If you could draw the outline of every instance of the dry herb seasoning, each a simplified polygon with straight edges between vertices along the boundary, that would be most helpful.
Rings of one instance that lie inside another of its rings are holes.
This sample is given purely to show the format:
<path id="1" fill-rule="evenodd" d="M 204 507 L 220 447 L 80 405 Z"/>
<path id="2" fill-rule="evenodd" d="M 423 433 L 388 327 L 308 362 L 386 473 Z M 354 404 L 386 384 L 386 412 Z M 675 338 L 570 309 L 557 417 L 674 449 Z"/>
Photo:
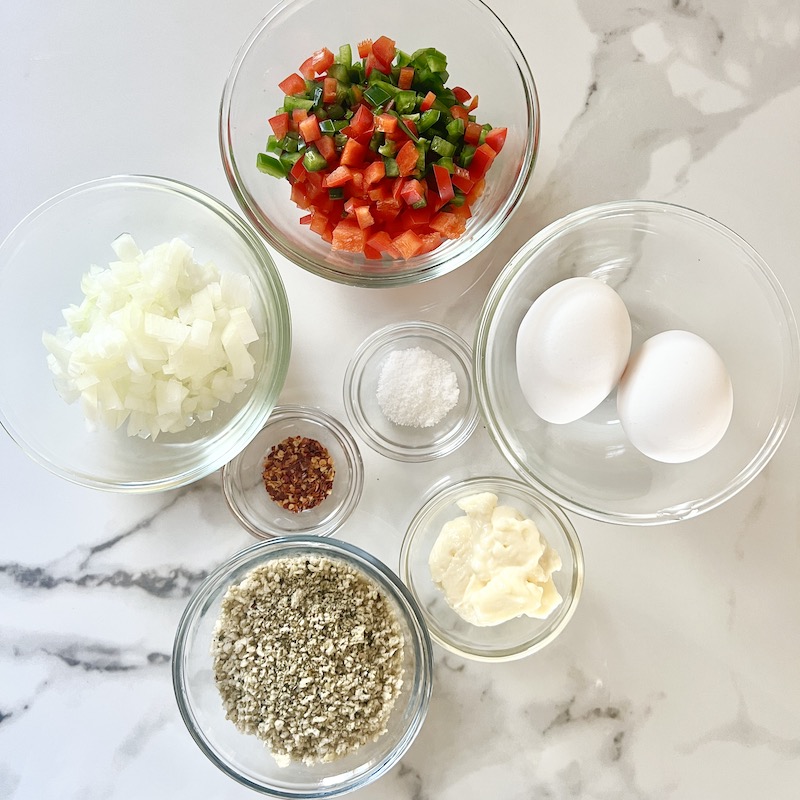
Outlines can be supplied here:
<path id="1" fill-rule="evenodd" d="M 332 492 L 335 470 L 333 460 L 326 448 L 317 440 L 297 435 L 287 438 L 273 446 L 265 458 L 262 475 L 266 489 L 272 500 L 286 510 L 297 513 L 317 507 Z"/>
<path id="2" fill-rule="evenodd" d="M 404 637 L 396 612 L 378 585 L 350 564 L 329 558 L 312 555 L 274 559 L 256 568 L 227 590 L 213 634 L 212 651 L 215 680 L 229 720 L 241 731 L 263 740 L 280 766 L 299 761 L 309 765 L 341 758 L 385 733 L 390 715 L 403 685 Z"/>

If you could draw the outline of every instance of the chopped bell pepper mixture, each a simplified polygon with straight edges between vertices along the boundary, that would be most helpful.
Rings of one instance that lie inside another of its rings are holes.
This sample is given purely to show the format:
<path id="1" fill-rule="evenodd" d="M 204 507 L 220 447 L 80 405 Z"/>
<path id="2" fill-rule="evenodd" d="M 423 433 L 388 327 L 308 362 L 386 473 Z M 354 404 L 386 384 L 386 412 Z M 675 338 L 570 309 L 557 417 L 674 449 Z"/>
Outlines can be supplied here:
<path id="1" fill-rule="evenodd" d="M 289 180 L 293 202 L 306 213 L 300 220 L 337 250 L 358 253 L 370 259 L 408 259 L 434 249 L 446 240 L 459 238 L 465 231 L 471 207 L 484 191 L 485 176 L 505 143 L 507 129 L 476 122 L 477 97 L 460 87 L 448 88 L 447 57 L 431 46 L 408 54 L 398 49 L 391 38 L 360 41 L 356 60 L 348 43 L 335 54 L 323 46 L 278 85 L 285 96 L 283 104 L 268 121 L 272 131 L 264 152 L 257 154 L 257 168 L 268 175 Z"/>

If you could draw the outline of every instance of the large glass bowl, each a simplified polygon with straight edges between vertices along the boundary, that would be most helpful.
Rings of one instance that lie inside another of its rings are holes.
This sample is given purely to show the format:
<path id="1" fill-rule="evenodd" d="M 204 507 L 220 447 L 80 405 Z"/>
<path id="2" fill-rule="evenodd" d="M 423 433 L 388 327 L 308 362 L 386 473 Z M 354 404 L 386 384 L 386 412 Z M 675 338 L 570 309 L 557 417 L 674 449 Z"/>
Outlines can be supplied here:
<path id="1" fill-rule="evenodd" d="M 244 44 L 234 62 L 222 96 L 220 120 L 220 148 L 226 175 L 242 210 L 270 244 L 290 260 L 313 273 L 346 284 L 375 287 L 404 285 L 437 277 L 465 263 L 495 238 L 520 200 L 533 169 L 539 141 L 539 107 L 532 73 L 517 43 L 497 16 L 481 0 L 446 0 L 436 5 L 434 15 L 428 0 L 409 0 L 401 4 L 385 4 L 371 11 L 357 0 L 342 0 L 333 7 L 324 0 L 285 0 L 276 4 Z M 303 214 L 289 198 L 290 184 L 257 171 L 256 156 L 265 146 L 270 130 L 267 120 L 284 101 L 277 84 L 296 69 L 314 51 L 324 46 L 335 52 L 342 43 L 354 47 L 361 39 L 390 36 L 404 52 L 433 45 L 448 57 L 449 86 L 462 86 L 481 97 L 476 113 L 479 122 L 509 128 L 505 146 L 488 173 L 485 193 L 475 204 L 465 233 L 458 239 L 445 242 L 432 252 L 403 261 L 370 262 L 360 255 L 332 251 L 330 245 L 298 221 Z"/>
<path id="2" fill-rule="evenodd" d="M 433 680 L 432 645 L 418 606 L 401 582 L 385 565 L 361 549 L 349 544 L 309 535 L 297 535 L 258 543 L 237 554 L 210 574 L 196 590 L 183 615 L 176 633 L 172 664 L 173 682 L 178 705 L 187 728 L 205 755 L 226 774 L 251 789 L 278 798 L 329 798 L 363 787 L 380 777 L 397 763 L 418 734 L 427 712 Z M 226 718 L 222 700 L 214 680 L 211 655 L 212 635 L 224 595 L 232 584 L 239 583 L 247 573 L 270 560 L 307 555 L 322 556 L 351 566 L 377 585 L 396 613 L 404 638 L 403 686 L 389 717 L 387 731 L 376 740 L 361 746 L 355 752 L 334 761 L 308 766 L 298 762 L 280 768 L 262 742 L 255 737 L 241 732 Z"/>
<path id="3" fill-rule="evenodd" d="M 50 199 L 21 221 L 0 246 L 0 291 L 6 306 L 0 318 L 0 365 L 6 378 L 0 382 L 0 423 L 28 455 L 57 475 L 81 485 L 108 490 L 143 492 L 175 488 L 206 476 L 233 458 L 262 428 L 284 383 L 290 354 L 291 330 L 287 297 L 279 274 L 261 240 L 237 215 L 209 195 L 187 185 L 159 177 L 115 176 L 80 184 Z M 255 376 L 231 403 L 220 403 L 209 422 L 196 422 L 181 433 L 159 435 L 155 441 L 126 435 L 125 428 L 88 430 L 79 403 L 67 404 L 55 389 L 41 335 L 64 325 L 62 309 L 82 301 L 81 279 L 93 263 L 104 268 L 116 258 L 110 244 L 123 232 L 130 233 L 143 251 L 179 236 L 193 248 L 196 262 L 213 261 L 221 272 L 241 273 L 250 277 L 253 299 L 250 314 L 260 338 L 249 347 L 256 360 Z"/>
<path id="4" fill-rule="evenodd" d="M 517 473 L 547 497 L 574 512 L 607 522 L 649 525 L 686 519 L 718 506 L 748 484 L 768 462 L 783 438 L 797 403 L 800 360 L 796 322 L 785 294 L 767 264 L 744 240 L 723 225 L 695 211 L 661 202 L 634 201 L 603 204 L 578 211 L 541 230 L 516 253 L 492 286 L 480 315 L 475 350 L 477 396 L 491 436 Z M 734 405 L 732 421 L 721 442 L 705 456 L 687 463 L 670 464 L 653 461 L 637 451 L 624 434 L 616 412 L 616 391 L 588 416 L 568 424 L 550 424 L 537 417 L 525 401 L 517 377 L 515 348 L 518 326 L 535 299 L 554 283 L 576 276 L 590 276 L 610 284 L 627 304 L 633 326 L 633 349 L 654 334 L 671 329 L 685 329 L 706 339 L 726 363 L 733 385 Z"/>

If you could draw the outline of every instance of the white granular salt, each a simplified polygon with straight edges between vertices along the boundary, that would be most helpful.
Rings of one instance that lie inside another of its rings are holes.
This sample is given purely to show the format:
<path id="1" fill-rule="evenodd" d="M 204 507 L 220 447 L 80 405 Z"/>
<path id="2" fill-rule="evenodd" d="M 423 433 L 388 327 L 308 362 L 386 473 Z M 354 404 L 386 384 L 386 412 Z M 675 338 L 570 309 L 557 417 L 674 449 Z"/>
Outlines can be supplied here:
<path id="1" fill-rule="evenodd" d="M 446 360 L 429 351 L 419 347 L 392 351 L 383 362 L 377 386 L 377 400 L 381 410 L 388 420 L 397 425 L 419 428 L 432 427 L 439 423 L 458 403 L 460 391 L 456 374 Z"/>

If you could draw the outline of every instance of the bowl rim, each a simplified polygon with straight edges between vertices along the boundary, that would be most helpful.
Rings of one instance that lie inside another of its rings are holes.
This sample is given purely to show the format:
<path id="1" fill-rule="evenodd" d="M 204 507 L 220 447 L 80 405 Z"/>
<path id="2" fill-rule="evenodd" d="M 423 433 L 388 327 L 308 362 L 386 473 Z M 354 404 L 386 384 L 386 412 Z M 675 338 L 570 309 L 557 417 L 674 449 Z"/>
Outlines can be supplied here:
<path id="1" fill-rule="evenodd" d="M 428 711 L 433 682 L 433 659 L 431 639 L 421 611 L 414 597 L 397 575 L 385 564 L 364 549 L 343 541 L 305 534 L 259 541 L 236 553 L 207 575 L 194 591 L 181 616 L 174 637 L 171 667 L 173 690 L 181 717 L 192 738 L 204 754 L 216 767 L 239 783 L 260 793 L 287 800 L 302 798 L 332 798 L 368 785 L 389 771 L 404 755 L 421 729 Z M 185 689 L 184 661 L 188 636 L 212 594 L 218 590 L 233 570 L 246 565 L 254 567 L 271 555 L 298 554 L 302 552 L 342 559 L 354 565 L 378 584 L 400 609 L 412 634 L 413 646 L 418 667 L 411 682 L 414 712 L 412 722 L 389 753 L 369 771 L 360 773 L 341 785 L 326 785 L 318 792 L 301 792 L 272 788 L 254 782 L 240 773 L 219 754 L 196 723 Z"/>
<path id="2" fill-rule="evenodd" d="M 343 381 L 343 401 L 348 420 L 365 443 L 376 452 L 393 460 L 411 463 L 421 463 L 448 455 L 458 449 L 471 437 L 478 425 L 479 413 L 475 384 L 473 354 L 471 345 L 457 333 L 443 324 L 420 320 L 409 320 L 388 324 L 374 331 L 364 339 L 354 352 L 346 368 Z M 412 450 L 402 447 L 390 447 L 377 438 L 362 411 L 355 391 L 357 378 L 361 376 L 367 363 L 373 356 L 377 348 L 403 334 L 415 335 L 435 341 L 445 346 L 454 353 L 464 365 L 469 385 L 460 389 L 468 388 L 470 392 L 470 401 L 460 423 L 454 429 L 455 434 L 437 446 L 430 445 Z"/>
<path id="3" fill-rule="evenodd" d="M 553 503 L 522 480 L 494 475 L 485 475 L 453 480 L 448 477 L 434 485 L 408 525 L 402 541 L 399 559 L 400 575 L 407 586 L 414 587 L 410 577 L 410 555 L 412 546 L 423 528 L 422 524 L 429 513 L 435 507 L 445 503 L 452 505 L 458 497 L 470 492 L 485 491 L 523 495 L 529 503 L 550 518 L 561 530 L 568 543 L 572 558 L 573 567 L 569 605 L 557 624 L 524 645 L 491 653 L 481 648 L 459 647 L 428 621 L 434 619 L 426 611 L 423 605 L 417 600 L 432 640 L 451 653 L 471 660 L 489 663 L 517 660 L 534 654 L 549 644 L 562 632 L 573 616 L 579 604 L 585 579 L 585 562 L 582 544 L 575 528 L 561 507 Z M 547 534 L 543 530 L 542 534 L 549 541 Z M 417 599 L 412 587 L 410 592 Z"/>
<path id="4" fill-rule="evenodd" d="M 321 537 L 333 535 L 349 518 L 357 506 L 363 492 L 364 476 L 363 460 L 355 438 L 341 422 L 330 414 L 317 407 L 294 404 L 284 404 L 274 408 L 260 430 L 247 446 L 222 468 L 222 483 L 223 493 L 227 506 L 242 527 L 257 539 L 262 540 L 283 537 L 294 537 L 304 534 L 313 534 Z M 236 500 L 237 468 L 245 453 L 259 435 L 273 424 L 293 419 L 314 421 L 331 433 L 344 452 L 350 477 L 346 494 L 343 498 L 336 513 L 316 526 L 301 529 L 297 534 L 284 531 L 274 532 L 265 525 L 259 527 L 244 513 Z"/>
<path id="5" fill-rule="evenodd" d="M 424 259 L 424 263 L 409 270 L 380 272 L 348 273 L 319 262 L 287 244 L 276 227 L 271 225 L 239 178 L 240 174 L 233 151 L 230 115 L 236 82 L 245 60 L 255 42 L 275 20 L 285 13 L 298 0 L 280 0 L 266 14 L 240 47 L 227 76 L 220 100 L 218 120 L 218 144 L 224 172 L 235 199 L 248 220 L 269 245 L 294 264 L 320 277 L 350 286 L 373 288 L 395 287 L 425 282 L 449 273 L 468 261 L 488 246 L 504 228 L 517 208 L 531 180 L 539 150 L 541 113 L 537 89 L 532 72 L 523 51 L 507 26 L 483 0 L 461 0 L 481 12 L 487 14 L 502 36 L 515 62 L 524 90 L 528 119 L 524 152 L 514 186 L 497 211 L 471 244 L 462 238 L 463 247 L 444 257 L 428 259 L 426 254 L 407 260 Z"/>
<path id="6" fill-rule="evenodd" d="M 0 426 L 23 451 L 35 462 L 57 476 L 77 485 L 104 491 L 124 493 L 147 493 L 181 488 L 211 474 L 236 455 L 249 441 L 248 430 L 259 429 L 281 390 L 288 372 L 292 333 L 288 296 L 281 276 L 267 248 L 240 216 L 224 203 L 205 191 L 187 183 L 166 177 L 145 174 L 119 173 L 81 182 L 58 192 L 36 206 L 18 222 L 0 243 L 0 256 L 28 226 L 59 204 L 81 194 L 91 193 L 98 189 L 133 187 L 162 190 L 200 204 L 215 214 L 233 230 L 245 244 L 261 267 L 260 272 L 274 300 L 275 329 L 281 334 L 279 340 L 273 343 L 280 353 L 269 381 L 262 391 L 264 401 L 260 414 L 246 430 L 232 425 L 228 431 L 237 433 L 230 445 L 212 458 L 185 472 L 149 480 L 110 481 L 77 472 L 53 463 L 28 444 L 25 438 L 9 420 L 0 406 Z"/>
<path id="7" fill-rule="evenodd" d="M 797 368 L 800 358 L 800 344 L 796 319 L 784 289 L 764 259 L 749 243 L 733 230 L 705 213 L 680 205 L 664 201 L 631 199 L 594 204 L 574 211 L 550 223 L 522 245 L 498 274 L 483 303 L 476 328 L 474 350 L 474 376 L 479 405 L 490 437 L 518 476 L 552 502 L 586 518 L 615 524 L 645 526 L 663 525 L 694 517 L 718 507 L 747 486 L 767 464 L 783 441 L 797 406 L 800 393 L 800 372 Z M 486 365 L 488 341 L 498 306 L 506 290 L 527 265 L 534 254 L 567 229 L 594 220 L 643 212 L 670 215 L 682 218 L 720 234 L 745 252 L 756 272 L 764 281 L 764 286 L 783 313 L 783 319 L 777 321 L 785 328 L 786 350 L 783 355 L 784 378 L 779 417 L 773 425 L 759 451 L 730 483 L 702 500 L 693 499 L 656 512 L 629 514 L 605 511 L 562 495 L 528 469 L 505 434 L 490 407 Z"/>

